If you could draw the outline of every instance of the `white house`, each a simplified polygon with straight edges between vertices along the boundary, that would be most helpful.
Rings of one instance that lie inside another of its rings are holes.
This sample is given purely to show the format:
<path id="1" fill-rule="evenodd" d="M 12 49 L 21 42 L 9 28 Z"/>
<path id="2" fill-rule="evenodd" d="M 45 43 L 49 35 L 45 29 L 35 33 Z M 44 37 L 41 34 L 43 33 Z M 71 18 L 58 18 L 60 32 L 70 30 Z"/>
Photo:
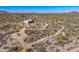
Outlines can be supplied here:
<path id="1" fill-rule="evenodd" d="M 33 23 L 35 21 L 32 19 L 25 19 L 23 22 L 23 23 L 28 24 Z"/>

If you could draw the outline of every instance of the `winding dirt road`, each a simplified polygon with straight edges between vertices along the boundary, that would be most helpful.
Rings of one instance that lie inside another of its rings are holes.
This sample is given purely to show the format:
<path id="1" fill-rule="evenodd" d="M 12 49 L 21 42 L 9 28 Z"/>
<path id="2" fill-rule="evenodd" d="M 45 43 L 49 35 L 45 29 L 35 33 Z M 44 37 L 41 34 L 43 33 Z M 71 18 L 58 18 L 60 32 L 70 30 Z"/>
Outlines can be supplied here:
<path id="1" fill-rule="evenodd" d="M 61 26 L 61 30 L 60 28 L 54 35 L 48 36 L 44 38 L 40 39 L 37 41 L 30 43 L 31 47 L 33 47 L 31 46 L 37 43 L 39 43 L 44 40 L 45 40 L 49 37 L 54 36 L 56 36 L 61 33 L 61 32 L 64 28 L 64 26 Z M 52 46 L 52 43 L 51 45 L 46 48 L 48 48 Z M 26 46 L 28 45 L 27 43 Z"/>
<path id="2" fill-rule="evenodd" d="M 29 35 L 27 35 L 23 32 L 27 29 L 25 28 L 21 29 L 19 33 L 18 31 L 19 35 L 17 35 L 17 33 L 12 34 L 11 37 L 16 39 L 17 42 L 21 44 L 22 47 L 27 48 L 31 48 L 32 46 L 33 45 L 47 39 L 47 38 L 52 36 L 56 36 L 61 33 L 61 32 L 64 28 L 65 27 L 61 26 L 61 30 L 60 28 L 54 35 L 48 36 L 44 38 L 43 38 L 31 43 L 25 43 L 24 40 L 25 37 Z M 49 48 L 51 46 L 50 44 Z M 47 26 L 47 25 L 46 24 L 46 26 Z"/>
<path id="3" fill-rule="evenodd" d="M 63 29 L 64 31 L 64 26 L 61 26 L 61 29 L 56 32 L 53 36 L 56 36 L 60 34 L 60 32 L 61 34 Z M 51 47 L 52 47 L 53 44 L 52 44 L 47 47 L 45 48 L 48 49 Z"/>

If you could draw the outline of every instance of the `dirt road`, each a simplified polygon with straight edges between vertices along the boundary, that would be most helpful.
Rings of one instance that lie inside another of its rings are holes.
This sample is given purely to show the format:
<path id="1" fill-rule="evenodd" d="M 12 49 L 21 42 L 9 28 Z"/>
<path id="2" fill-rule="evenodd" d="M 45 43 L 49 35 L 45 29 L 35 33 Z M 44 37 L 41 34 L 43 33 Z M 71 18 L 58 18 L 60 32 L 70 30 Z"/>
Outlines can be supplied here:
<path id="1" fill-rule="evenodd" d="M 48 36 L 44 38 L 40 39 L 37 41 L 31 43 L 31 44 L 35 44 L 40 42 L 44 40 L 47 40 L 45 39 L 52 36 L 56 36 L 61 33 L 61 32 L 64 28 L 65 27 L 61 26 L 61 29 L 60 29 L 53 35 Z"/>
<path id="2" fill-rule="evenodd" d="M 25 43 L 23 39 L 27 36 L 24 32 L 25 28 L 24 28 L 20 30 L 20 32 L 15 33 L 11 35 L 11 38 L 15 38 L 17 42 L 21 44 L 21 46 L 25 47 Z"/>
<path id="3" fill-rule="evenodd" d="M 79 52 L 79 47 L 76 48 L 72 49 L 71 48 L 70 52 Z"/>
<path id="4" fill-rule="evenodd" d="M 12 34 L 11 37 L 16 39 L 18 43 L 20 43 L 22 47 L 27 48 L 31 48 L 33 44 L 35 44 L 47 39 L 47 38 L 52 36 L 56 36 L 61 33 L 61 32 L 64 28 L 65 27 L 61 26 L 61 30 L 60 28 L 54 35 L 48 36 L 44 38 L 43 38 L 31 43 L 25 43 L 24 40 L 25 37 L 29 35 L 27 35 L 23 32 L 27 29 L 25 28 L 21 29 L 20 32 Z M 50 44 L 49 48 L 51 46 Z M 47 26 L 47 25 L 46 24 L 46 26 Z"/>
<path id="5" fill-rule="evenodd" d="M 61 29 L 56 32 L 53 36 L 56 36 L 60 34 L 63 29 L 64 31 L 64 26 L 61 26 Z M 46 47 L 46 49 L 50 49 L 48 48 L 52 47 L 53 44 L 49 45 L 51 46 Z"/>

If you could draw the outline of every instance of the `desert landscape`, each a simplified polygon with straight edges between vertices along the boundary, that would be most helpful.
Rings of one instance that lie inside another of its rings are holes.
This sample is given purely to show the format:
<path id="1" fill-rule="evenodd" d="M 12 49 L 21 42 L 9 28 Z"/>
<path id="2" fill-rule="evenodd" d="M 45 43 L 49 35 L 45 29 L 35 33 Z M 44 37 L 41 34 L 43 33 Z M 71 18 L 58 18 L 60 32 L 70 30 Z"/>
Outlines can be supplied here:
<path id="1" fill-rule="evenodd" d="M 49 13 L 43 14 L 45 13 L 40 14 L 42 13 L 37 14 L 39 13 L 34 14 L 36 13 L 28 13 L 24 14 L 16 13 L 12 13 L 4 12 L 4 11 L 2 12 L 1 10 L 0 15 L 0 52 L 78 52 L 79 50 L 79 13 L 75 12 L 63 13 L 52 13 L 54 14 Z"/>

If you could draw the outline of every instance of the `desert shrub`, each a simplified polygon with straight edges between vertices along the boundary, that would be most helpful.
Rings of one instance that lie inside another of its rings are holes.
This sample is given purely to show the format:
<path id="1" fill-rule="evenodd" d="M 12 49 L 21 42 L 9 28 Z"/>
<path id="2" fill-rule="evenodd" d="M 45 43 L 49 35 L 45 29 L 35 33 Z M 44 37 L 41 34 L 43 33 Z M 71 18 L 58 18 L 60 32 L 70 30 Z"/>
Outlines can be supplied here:
<path id="1" fill-rule="evenodd" d="M 18 46 L 13 46 L 15 47 L 9 47 L 9 52 L 19 52 L 19 50 L 20 50 Z"/>
<path id="2" fill-rule="evenodd" d="M 32 52 L 34 50 L 30 49 L 26 49 L 26 52 Z"/>
<path id="3" fill-rule="evenodd" d="M 40 45 L 40 46 L 37 47 L 37 51 L 40 52 L 46 52 L 45 48 L 44 47 Z"/>
<path id="4" fill-rule="evenodd" d="M 62 35 L 59 35 L 54 38 L 58 41 L 58 42 L 62 44 L 63 42 L 63 44 L 67 42 L 67 37 Z"/>

